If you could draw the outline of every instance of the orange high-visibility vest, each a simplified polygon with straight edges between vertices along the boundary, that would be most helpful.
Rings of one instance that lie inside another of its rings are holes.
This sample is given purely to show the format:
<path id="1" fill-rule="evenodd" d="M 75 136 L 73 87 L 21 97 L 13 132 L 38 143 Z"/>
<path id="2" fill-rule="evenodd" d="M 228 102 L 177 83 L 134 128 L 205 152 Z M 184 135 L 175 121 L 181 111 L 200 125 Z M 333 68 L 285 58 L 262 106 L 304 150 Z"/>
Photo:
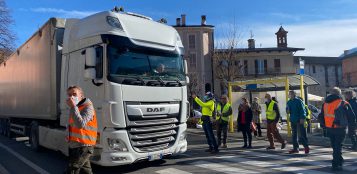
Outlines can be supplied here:
<path id="1" fill-rule="evenodd" d="M 90 121 L 82 128 L 77 127 L 74 122 L 73 115 L 70 115 L 69 124 L 69 141 L 72 141 L 77 142 L 83 144 L 90 145 L 94 145 L 96 144 L 97 134 L 97 120 L 95 110 L 94 113 L 92 120 Z M 85 105 L 78 106 L 79 111 L 81 111 L 89 104 L 83 104 Z"/>
<path id="2" fill-rule="evenodd" d="M 337 99 L 339 100 L 336 100 L 331 103 L 325 103 L 324 106 L 324 114 L 325 126 L 328 128 L 337 128 L 337 126 L 333 124 L 335 117 L 335 111 L 340 105 L 342 100 L 341 99 Z"/>

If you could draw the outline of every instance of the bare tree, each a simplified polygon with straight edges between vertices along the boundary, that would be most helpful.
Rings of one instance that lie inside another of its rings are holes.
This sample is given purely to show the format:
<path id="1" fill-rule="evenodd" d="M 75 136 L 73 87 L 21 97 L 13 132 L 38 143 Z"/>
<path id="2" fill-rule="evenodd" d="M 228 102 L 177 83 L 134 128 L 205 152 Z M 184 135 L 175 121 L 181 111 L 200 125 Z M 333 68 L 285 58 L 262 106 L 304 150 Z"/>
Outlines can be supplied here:
<path id="1" fill-rule="evenodd" d="M 200 94 L 202 92 L 200 86 L 202 83 L 199 77 L 198 73 L 194 72 L 190 72 L 188 75 L 190 80 L 190 83 L 188 85 L 188 89 L 189 97 L 191 93 Z"/>
<path id="2" fill-rule="evenodd" d="M 5 0 L 0 0 L 0 63 L 1 63 L 6 60 L 5 59 L 14 49 L 14 44 L 15 36 L 12 32 L 10 28 L 13 23 L 12 17 L 11 16 L 9 10 L 6 5 Z"/>
<path id="3" fill-rule="evenodd" d="M 220 81 L 221 93 L 227 93 L 228 86 L 228 82 L 237 80 L 244 76 L 244 64 L 239 59 L 237 55 L 237 51 L 236 50 L 240 43 L 242 35 L 239 31 L 237 25 L 234 23 L 227 26 L 226 29 L 227 30 L 220 39 L 216 41 L 215 45 L 216 45 L 213 53 L 214 73 L 215 77 L 219 79 Z"/>

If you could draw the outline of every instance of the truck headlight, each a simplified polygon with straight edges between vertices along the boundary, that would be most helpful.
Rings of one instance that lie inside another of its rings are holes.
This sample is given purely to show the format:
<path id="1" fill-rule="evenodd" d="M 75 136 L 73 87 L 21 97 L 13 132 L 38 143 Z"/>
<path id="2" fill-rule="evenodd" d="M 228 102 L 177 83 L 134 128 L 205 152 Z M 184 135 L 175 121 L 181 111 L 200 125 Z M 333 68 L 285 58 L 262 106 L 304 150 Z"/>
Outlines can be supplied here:
<path id="1" fill-rule="evenodd" d="M 108 139 L 108 144 L 110 149 L 115 151 L 122 152 L 127 152 L 128 150 L 128 149 L 126 145 L 122 140 L 118 139 L 114 139 L 108 138 L 107 141 Z"/>
<path id="2" fill-rule="evenodd" d="M 122 26 L 118 18 L 111 16 L 107 16 L 107 23 L 111 26 L 117 28 L 121 30 L 123 30 Z"/>
<path id="3" fill-rule="evenodd" d="M 182 132 L 179 138 L 179 141 L 186 141 L 187 135 L 185 130 L 184 132 Z"/>

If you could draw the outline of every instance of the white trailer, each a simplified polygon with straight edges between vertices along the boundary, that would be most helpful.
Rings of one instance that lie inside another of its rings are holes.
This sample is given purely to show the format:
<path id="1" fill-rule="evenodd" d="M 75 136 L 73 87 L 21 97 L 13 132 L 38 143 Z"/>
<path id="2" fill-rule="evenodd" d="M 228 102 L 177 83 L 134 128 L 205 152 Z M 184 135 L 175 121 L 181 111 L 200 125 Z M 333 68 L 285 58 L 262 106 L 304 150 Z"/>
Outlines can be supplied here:
<path id="1" fill-rule="evenodd" d="M 183 56 L 183 45 L 177 32 L 173 27 L 154 21 L 150 18 L 140 15 L 113 10 L 98 13 L 82 19 L 67 19 L 51 18 L 26 42 L 13 53 L 0 67 L 0 133 L 10 137 L 16 134 L 29 135 L 31 145 L 35 150 L 44 147 L 68 154 L 68 143 L 64 140 L 68 134 L 66 130 L 69 114 L 69 109 L 66 105 L 66 90 L 69 86 L 77 85 L 83 88 L 86 97 L 90 98 L 94 104 L 97 114 L 99 131 L 92 162 L 104 166 L 112 166 L 128 164 L 141 160 L 154 160 L 177 153 L 183 153 L 187 150 L 186 131 L 186 119 L 188 114 L 189 106 L 187 99 L 187 66 Z"/>

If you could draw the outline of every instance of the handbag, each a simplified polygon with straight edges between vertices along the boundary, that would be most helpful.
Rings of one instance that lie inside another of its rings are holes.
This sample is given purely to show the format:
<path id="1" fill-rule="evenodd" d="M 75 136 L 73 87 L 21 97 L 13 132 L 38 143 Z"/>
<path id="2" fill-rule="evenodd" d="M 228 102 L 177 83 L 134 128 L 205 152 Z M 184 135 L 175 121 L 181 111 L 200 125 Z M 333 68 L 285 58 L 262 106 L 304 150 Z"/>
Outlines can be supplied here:
<path id="1" fill-rule="evenodd" d="M 252 132 L 258 131 L 257 130 L 257 128 L 255 123 L 253 122 L 252 121 L 250 127 Z"/>

